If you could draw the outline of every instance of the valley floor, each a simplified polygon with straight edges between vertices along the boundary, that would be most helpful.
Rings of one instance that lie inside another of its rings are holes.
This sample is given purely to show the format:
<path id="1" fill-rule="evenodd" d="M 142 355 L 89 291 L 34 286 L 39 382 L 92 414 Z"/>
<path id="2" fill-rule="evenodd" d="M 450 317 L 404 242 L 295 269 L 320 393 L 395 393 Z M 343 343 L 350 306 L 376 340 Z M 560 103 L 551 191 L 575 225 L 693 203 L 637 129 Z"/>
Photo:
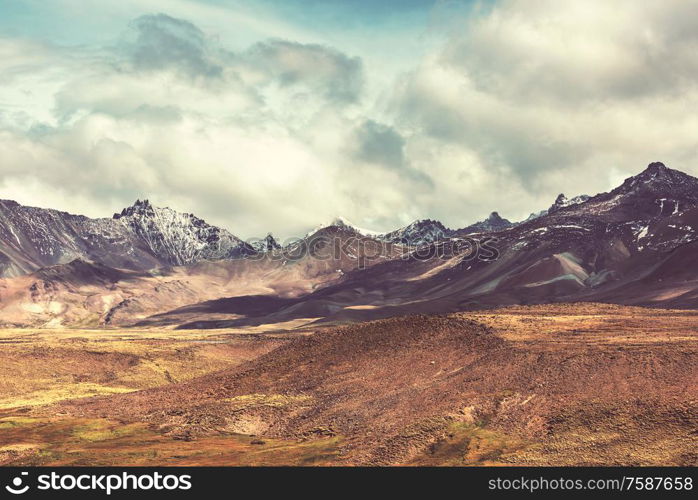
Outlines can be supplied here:
<path id="1" fill-rule="evenodd" d="M 244 330 L 0 330 L 0 465 L 528 465 L 698 465 L 698 312 L 649 309 L 600 304 L 558 304 L 543 306 L 526 306 L 435 316 L 409 316 L 337 327 L 280 330 L 274 326 Z"/>

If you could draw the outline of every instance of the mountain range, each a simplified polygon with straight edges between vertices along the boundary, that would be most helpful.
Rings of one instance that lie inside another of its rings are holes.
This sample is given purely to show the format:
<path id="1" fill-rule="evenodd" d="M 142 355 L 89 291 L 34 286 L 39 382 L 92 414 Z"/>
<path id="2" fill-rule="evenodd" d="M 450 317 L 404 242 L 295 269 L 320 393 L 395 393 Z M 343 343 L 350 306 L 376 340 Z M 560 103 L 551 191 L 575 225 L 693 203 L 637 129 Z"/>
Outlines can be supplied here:
<path id="1" fill-rule="evenodd" d="M 115 325 L 166 326 L 183 328 L 239 327 L 272 323 L 299 324 L 355 321 L 420 312 L 441 312 L 515 304 L 570 301 L 595 301 L 665 307 L 692 308 L 698 306 L 698 273 L 695 269 L 698 220 L 698 179 L 655 162 L 608 193 L 568 198 L 561 194 L 549 208 L 515 224 L 493 212 L 487 219 L 460 229 L 448 229 L 440 221 L 425 219 L 385 234 L 362 230 L 340 218 L 311 232 L 302 241 L 329 258 L 308 254 L 294 258 L 270 235 L 251 244 L 192 215 L 140 201 L 109 218 L 93 219 L 54 210 L 28 207 L 6 200 L 0 202 L 0 323 L 15 326 L 110 326 Z"/>

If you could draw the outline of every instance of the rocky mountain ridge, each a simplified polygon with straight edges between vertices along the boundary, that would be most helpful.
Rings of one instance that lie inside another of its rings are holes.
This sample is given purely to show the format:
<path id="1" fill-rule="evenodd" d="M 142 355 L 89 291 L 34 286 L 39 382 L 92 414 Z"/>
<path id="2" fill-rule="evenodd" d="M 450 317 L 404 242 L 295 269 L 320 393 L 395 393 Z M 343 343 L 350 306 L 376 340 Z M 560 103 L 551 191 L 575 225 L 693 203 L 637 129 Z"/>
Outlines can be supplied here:
<path id="1" fill-rule="evenodd" d="M 698 308 L 698 179 L 654 163 L 612 191 L 574 202 L 559 196 L 554 210 L 515 225 L 494 214 L 483 223 L 452 231 L 434 219 L 418 221 L 392 233 L 380 234 L 358 229 L 342 218 L 311 233 L 304 240 L 317 254 L 301 254 L 299 259 L 288 256 L 271 235 L 248 246 L 226 231 L 215 228 L 191 215 L 154 207 L 142 200 L 109 219 L 91 219 L 52 210 L 35 209 L 6 201 L 0 202 L 0 232 L 5 276 L 21 275 L 0 280 L 0 320 L 13 325 L 97 324 L 190 325 L 197 327 L 241 326 L 284 321 L 355 321 L 418 312 L 442 312 L 515 304 L 587 300 L 666 307 Z M 471 240 L 476 246 L 459 247 L 458 242 Z"/>

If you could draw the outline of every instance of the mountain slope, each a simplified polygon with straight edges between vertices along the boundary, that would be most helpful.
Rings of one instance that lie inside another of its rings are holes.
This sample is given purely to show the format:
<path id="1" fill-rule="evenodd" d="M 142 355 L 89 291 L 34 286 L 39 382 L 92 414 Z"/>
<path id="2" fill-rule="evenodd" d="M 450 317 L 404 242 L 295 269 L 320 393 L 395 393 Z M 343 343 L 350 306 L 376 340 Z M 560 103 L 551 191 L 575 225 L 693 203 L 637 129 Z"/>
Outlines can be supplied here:
<path id="1" fill-rule="evenodd" d="M 657 165 L 650 165 L 647 170 L 629 179 L 619 188 L 579 203 L 562 207 L 538 218 L 497 231 L 476 235 L 480 248 L 475 251 L 466 246 L 458 250 L 457 239 L 435 242 L 405 257 L 377 263 L 368 270 L 358 269 L 348 273 L 339 281 L 289 303 L 280 303 L 258 315 L 246 315 L 228 323 L 215 323 L 217 327 L 251 325 L 312 318 L 322 322 L 360 321 L 419 312 L 432 313 L 515 304 L 593 300 L 655 306 L 698 307 L 698 284 L 691 270 L 698 265 L 698 253 L 692 251 L 698 225 L 698 179 Z M 672 210 L 662 209 L 663 203 L 672 203 Z M 199 320 L 196 327 L 207 326 Z"/>
<path id="2" fill-rule="evenodd" d="M 397 244 L 415 246 L 420 246 L 451 237 L 453 235 L 453 231 L 445 227 L 441 222 L 435 220 L 426 219 L 416 221 L 406 226 L 391 232 L 377 236 L 379 240 Z"/>
<path id="3" fill-rule="evenodd" d="M 167 208 L 155 208 L 146 200 L 137 202 L 112 218 L 93 219 L 55 210 L 23 206 L 13 201 L 1 200 L 0 205 L 0 277 L 17 276 L 32 272 L 43 267 L 67 263 L 77 259 L 99 262 L 109 267 L 142 270 L 171 265 L 191 264 L 203 260 L 215 260 L 235 258 L 256 253 L 253 248 L 225 230 L 210 225 L 190 214 L 183 214 Z"/>
<path id="4" fill-rule="evenodd" d="M 252 247 L 224 229 L 212 226 L 192 214 L 178 212 L 169 208 L 157 208 L 152 206 L 148 200 L 137 200 L 133 206 L 126 208 L 119 214 L 115 214 L 113 218 L 124 225 L 162 261 L 172 265 L 182 265 L 194 263 L 203 260 L 217 260 L 237 258 L 256 253 Z"/>
<path id="5" fill-rule="evenodd" d="M 477 222 L 471 225 L 456 231 L 456 234 L 461 235 L 467 235 L 477 233 L 482 233 L 500 231 L 515 225 L 508 220 L 503 218 L 495 211 L 490 214 L 485 220 Z"/>
<path id="6" fill-rule="evenodd" d="M 559 197 L 553 211 L 515 225 L 494 214 L 485 222 L 452 232 L 436 221 L 419 221 L 388 236 L 367 234 L 341 219 L 282 249 L 269 238 L 247 259 L 235 259 L 249 250 L 235 237 L 189 215 L 152 207 L 142 201 L 113 218 L 96 220 L 2 202 L 3 252 L 7 273 L 64 260 L 91 260 L 92 282 L 84 283 L 84 265 L 71 264 L 0 282 L 0 319 L 13 324 L 43 325 L 59 319 L 63 325 L 79 322 L 204 327 L 234 327 L 298 321 L 341 322 L 380 318 L 418 312 L 433 313 L 515 304 L 569 301 L 600 301 L 651 306 L 698 307 L 698 280 L 692 270 L 698 265 L 695 243 L 698 238 L 698 179 L 656 163 L 610 192 L 570 202 Z M 113 268 L 152 271 L 137 276 Z M 173 270 L 168 262 L 188 263 Z"/>
<path id="7" fill-rule="evenodd" d="M 661 449 L 662 464 L 695 464 L 695 430 L 698 414 L 694 393 L 698 385 L 695 367 L 695 316 L 670 310 L 656 314 L 640 309 L 594 304 L 503 308 L 493 313 L 411 316 L 325 329 L 284 341 L 282 346 L 247 363 L 188 381 L 121 395 L 76 399 L 43 410 L 49 416 L 65 414 L 85 418 L 107 415 L 120 421 L 138 421 L 178 439 L 200 439 L 203 448 L 208 437 L 236 430 L 262 440 L 280 438 L 304 442 L 317 437 L 337 437 L 339 452 L 330 456 L 336 465 L 406 464 L 421 456 L 428 463 L 444 463 L 444 454 L 459 465 L 494 463 L 507 465 L 654 464 Z"/>
<path id="8" fill-rule="evenodd" d="M 31 272 L 42 267 L 69 262 L 77 258 L 88 258 L 102 262 L 108 266 L 138 269 L 156 267 L 160 263 L 159 259 L 123 225 L 112 219 L 92 219 L 55 210 L 23 206 L 13 201 L 3 200 L 0 204 L 0 276 L 15 276 Z"/>

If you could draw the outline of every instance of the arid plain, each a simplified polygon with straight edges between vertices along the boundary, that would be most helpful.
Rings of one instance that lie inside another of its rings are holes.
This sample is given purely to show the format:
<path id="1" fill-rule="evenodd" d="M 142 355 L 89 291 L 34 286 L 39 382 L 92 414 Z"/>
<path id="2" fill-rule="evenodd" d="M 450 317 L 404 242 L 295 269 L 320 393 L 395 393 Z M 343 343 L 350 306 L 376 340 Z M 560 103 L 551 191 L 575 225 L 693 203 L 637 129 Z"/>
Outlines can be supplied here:
<path id="1" fill-rule="evenodd" d="M 114 329 L 92 330 L 8 329 L 0 331 L 0 463 L 7 465 L 401 465 L 697 465 L 698 457 L 698 312 L 587 303 L 508 307 L 444 315 L 418 315 L 340 326 L 277 325 L 215 330 Z"/>

